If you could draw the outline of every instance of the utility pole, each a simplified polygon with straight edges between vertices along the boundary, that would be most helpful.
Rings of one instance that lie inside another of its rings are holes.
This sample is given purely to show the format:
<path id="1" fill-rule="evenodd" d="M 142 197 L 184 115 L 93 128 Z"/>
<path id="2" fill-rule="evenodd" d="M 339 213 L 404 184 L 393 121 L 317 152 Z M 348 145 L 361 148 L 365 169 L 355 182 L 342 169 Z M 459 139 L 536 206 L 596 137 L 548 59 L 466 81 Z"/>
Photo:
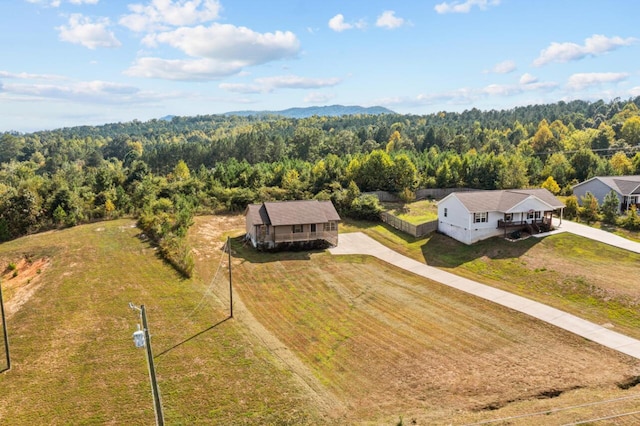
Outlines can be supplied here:
<path id="1" fill-rule="evenodd" d="M 138 348 L 141 344 L 145 346 L 152 390 L 152 394 L 154 401 L 154 410 L 156 418 L 156 422 L 157 426 L 164 426 L 164 418 L 162 410 L 162 406 L 159 393 L 159 389 L 156 377 L 155 368 L 147 320 L 145 306 L 141 305 L 139 308 L 131 303 L 129 305 L 131 308 L 140 311 L 144 336 L 144 341 L 139 341 L 135 335 L 141 331 L 134 333 L 134 342 Z"/>
<path id="2" fill-rule="evenodd" d="M 232 280 L 232 263 L 231 254 L 230 237 L 227 238 L 228 261 L 229 267 L 228 265 L 229 273 L 229 286 L 230 306 L 230 318 L 233 318 L 233 301 Z"/>
<path id="3" fill-rule="evenodd" d="M 6 359 L 7 367 L 5 371 L 9 371 L 11 367 L 10 354 L 8 336 L 6 321 L 2 291 L 2 286 L 0 281 L 0 311 L 2 319 L 3 331 L 4 339 L 4 343 L 6 355 Z"/>

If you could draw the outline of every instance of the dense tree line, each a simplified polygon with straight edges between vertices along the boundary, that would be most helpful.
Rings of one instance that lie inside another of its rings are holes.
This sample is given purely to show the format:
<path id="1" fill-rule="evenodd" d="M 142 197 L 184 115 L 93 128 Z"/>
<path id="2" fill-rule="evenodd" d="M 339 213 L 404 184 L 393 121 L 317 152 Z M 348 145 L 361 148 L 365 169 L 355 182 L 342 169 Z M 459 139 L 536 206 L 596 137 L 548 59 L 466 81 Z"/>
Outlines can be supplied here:
<path id="1" fill-rule="evenodd" d="M 391 114 L 291 119 L 278 116 L 243 117 L 214 115 L 77 127 L 23 134 L 12 132 L 0 133 L 0 241 L 40 230 L 126 215 L 135 215 L 146 232 L 169 252 L 178 253 L 184 251 L 180 241 L 194 213 L 219 210 L 241 211 L 249 202 L 306 198 L 332 199 L 342 213 L 359 217 L 374 216 L 379 206 L 361 193 L 376 190 L 394 191 L 409 199 L 417 187 L 469 187 L 481 189 L 497 189 L 547 185 L 557 193 L 570 195 L 572 184 L 596 175 L 640 174 L 640 98 L 623 101 L 574 102 L 522 107 L 501 111 L 470 110 L 460 113 L 440 113 L 420 116 Z"/>

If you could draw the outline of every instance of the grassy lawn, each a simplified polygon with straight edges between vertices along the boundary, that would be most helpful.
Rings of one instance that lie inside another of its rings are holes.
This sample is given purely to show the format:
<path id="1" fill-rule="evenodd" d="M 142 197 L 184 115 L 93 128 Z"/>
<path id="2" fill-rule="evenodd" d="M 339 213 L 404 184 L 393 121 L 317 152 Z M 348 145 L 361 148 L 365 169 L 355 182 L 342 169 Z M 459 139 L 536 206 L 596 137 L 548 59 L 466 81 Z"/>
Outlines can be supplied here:
<path id="1" fill-rule="evenodd" d="M 567 233 L 559 234 L 541 239 L 531 238 L 511 243 L 500 238 L 493 238 L 468 246 L 445 236 L 435 233 L 425 238 L 416 239 L 384 225 L 367 223 L 362 226 L 362 231 L 384 244 L 412 258 L 469 278 L 534 299 L 635 337 L 640 339 L 640 287 L 636 284 L 640 271 L 640 255 L 623 250 Z M 345 227 L 345 231 L 356 230 L 359 224 L 352 222 Z"/>
<path id="2" fill-rule="evenodd" d="M 465 413 L 474 418 L 482 418 L 493 407 L 507 406 L 514 401 L 535 399 L 552 389 L 564 392 L 579 388 L 615 387 L 615 382 L 631 373 L 626 358 L 572 335 L 501 307 L 402 271 L 367 256 L 331 256 L 324 252 L 275 254 L 256 253 L 250 248 L 235 244 L 236 254 L 240 261 L 234 277 L 238 294 L 259 322 L 271 331 L 311 369 L 316 377 L 347 407 L 347 424 L 365 421 L 387 424 L 400 415 L 433 423 L 445 422 L 452 416 Z M 607 372 L 593 369 L 592 365 L 606 365 Z"/>
<path id="3" fill-rule="evenodd" d="M 383 203 L 384 207 L 393 215 L 403 220 L 416 225 L 435 220 L 437 220 L 437 206 L 434 200 L 421 200 L 409 204 L 397 203 Z"/>
<path id="4" fill-rule="evenodd" d="M 159 383 L 167 424 L 316 424 L 320 421 L 314 404 L 296 384 L 290 373 L 273 362 L 273 356 L 237 322 L 225 320 L 229 311 L 210 291 L 211 275 L 185 281 L 156 257 L 154 249 L 136 237 L 139 233 L 130 220 L 118 220 L 36 235 L 0 245 L 0 270 L 6 271 L 2 282 L 8 313 L 12 369 L 0 375 L 0 424 L 22 425 L 47 424 L 154 424 L 154 414 L 144 350 L 134 348 L 132 337 L 140 316 L 129 308 L 128 303 L 146 304 Z M 6 268 L 10 262 L 19 265 L 17 276 Z M 40 271 L 29 271 L 28 262 L 41 264 Z M 214 287 L 224 287 L 224 281 L 214 283 Z M 25 287 L 34 291 L 29 295 L 24 292 Z"/>
<path id="5" fill-rule="evenodd" d="M 459 424 L 633 395 L 619 387 L 634 380 L 640 368 L 637 361 L 512 311 L 405 272 L 366 256 L 332 256 L 326 252 L 258 253 L 239 240 L 244 224 L 242 216 L 197 217 L 189 235 L 196 259 L 195 279 L 185 280 L 163 263 L 129 220 L 106 222 L 36 235 L 0 245 L 0 263 L 12 352 L 13 369 L 0 375 L 0 424 L 22 425 L 47 424 L 153 424 L 153 410 L 144 351 L 134 348 L 131 335 L 140 319 L 127 303 L 146 304 L 159 382 L 167 424 L 367 424 L 397 424 L 402 415 L 405 424 Z M 509 243 L 493 240 L 468 248 L 440 235 L 418 240 L 379 224 L 346 221 L 340 231 L 362 231 L 408 256 L 504 288 L 585 310 L 583 316 L 601 317 L 608 306 L 622 318 L 606 319 L 622 331 L 636 323 L 637 315 L 606 304 L 608 299 L 628 308 L 638 293 L 628 275 L 637 277 L 638 258 L 597 246 L 598 256 L 591 255 L 589 244 L 559 235 L 545 239 Z M 545 415 L 544 424 L 560 424 L 609 414 L 613 404 Z M 227 237 L 232 237 L 234 319 L 229 321 L 226 255 L 221 249 Z M 617 412 L 633 411 L 638 400 L 622 399 L 614 404 Z M 540 424 L 542 418 L 535 417 L 517 424 Z"/>

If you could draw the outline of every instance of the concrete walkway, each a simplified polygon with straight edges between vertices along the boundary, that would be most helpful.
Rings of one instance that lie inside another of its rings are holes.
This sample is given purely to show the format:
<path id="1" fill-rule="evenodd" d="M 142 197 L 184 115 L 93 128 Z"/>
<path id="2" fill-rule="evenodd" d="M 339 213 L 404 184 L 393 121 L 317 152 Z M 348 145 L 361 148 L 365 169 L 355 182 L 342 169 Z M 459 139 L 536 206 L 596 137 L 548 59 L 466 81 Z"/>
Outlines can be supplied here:
<path id="1" fill-rule="evenodd" d="M 362 233 L 340 234 L 339 246 L 328 250 L 334 255 L 349 254 L 361 254 L 373 256 L 388 263 L 440 283 L 526 314 L 605 346 L 640 360 L 640 340 L 634 339 L 541 303 L 461 277 L 427 265 L 404 256 L 386 247 Z M 569 231 L 567 224 L 572 222 L 563 221 L 563 228 Z"/>
<path id="2" fill-rule="evenodd" d="M 632 241 L 609 232 L 598 229 L 585 225 L 570 221 L 564 220 L 560 224 L 558 219 L 554 218 L 553 222 L 555 227 L 557 228 L 557 231 L 565 231 L 607 244 L 631 251 L 636 253 L 640 253 L 640 243 Z"/>

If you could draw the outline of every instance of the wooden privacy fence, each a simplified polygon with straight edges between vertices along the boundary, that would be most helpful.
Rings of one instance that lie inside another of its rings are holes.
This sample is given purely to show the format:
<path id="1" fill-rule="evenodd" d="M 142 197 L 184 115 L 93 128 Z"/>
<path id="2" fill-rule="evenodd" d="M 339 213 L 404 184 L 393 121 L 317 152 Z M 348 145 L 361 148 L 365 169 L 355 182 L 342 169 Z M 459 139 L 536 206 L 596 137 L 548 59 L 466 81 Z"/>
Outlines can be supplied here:
<path id="1" fill-rule="evenodd" d="M 437 220 L 427 222 L 417 225 L 411 223 L 403 220 L 387 212 L 383 212 L 381 215 L 381 220 L 391 226 L 401 231 L 409 234 L 415 237 L 421 237 L 437 230 L 438 224 Z"/>
<path id="2" fill-rule="evenodd" d="M 419 189 L 415 191 L 416 200 L 433 199 L 441 199 L 454 192 L 458 192 L 473 191 L 473 189 L 467 188 L 428 188 L 426 189 Z M 401 202 L 401 200 L 396 194 L 385 191 L 372 191 L 370 192 L 364 192 L 363 195 L 374 195 L 382 202 Z"/>

